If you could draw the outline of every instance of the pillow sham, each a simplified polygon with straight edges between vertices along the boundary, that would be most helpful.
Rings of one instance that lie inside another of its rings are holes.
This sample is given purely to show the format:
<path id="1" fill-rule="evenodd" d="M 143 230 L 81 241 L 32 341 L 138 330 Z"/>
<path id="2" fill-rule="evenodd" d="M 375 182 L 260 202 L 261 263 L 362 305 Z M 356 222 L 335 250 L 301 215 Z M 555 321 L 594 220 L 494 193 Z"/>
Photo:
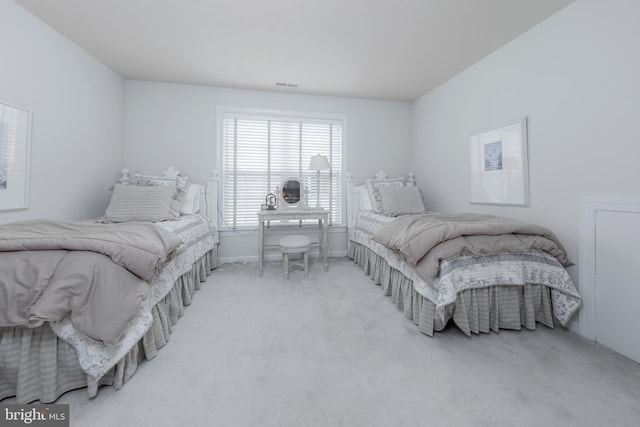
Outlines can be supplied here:
<path id="1" fill-rule="evenodd" d="M 383 187 L 405 187 L 405 180 L 403 176 L 393 178 L 387 178 L 381 179 L 375 178 L 369 178 L 365 179 L 365 183 L 368 189 L 370 198 L 372 203 L 373 211 L 377 213 L 382 213 L 382 208 L 380 200 L 380 196 L 377 190 Z"/>
<path id="2" fill-rule="evenodd" d="M 184 197 L 188 189 L 189 177 L 185 176 L 170 177 L 160 176 L 144 175 L 136 172 L 131 179 L 131 184 L 141 186 L 173 186 L 177 188 L 180 197 Z"/>
<path id="3" fill-rule="evenodd" d="M 386 187 L 381 187 L 377 190 L 381 199 L 382 214 L 388 216 L 396 216 L 406 214 L 422 213 L 426 210 L 419 190 L 416 186 L 394 187 L 388 186 Z"/>
<path id="4" fill-rule="evenodd" d="M 179 218 L 181 203 L 178 199 L 178 192 L 176 187 L 172 186 L 146 186 L 115 184 L 110 202 L 105 212 L 104 219 L 110 222 L 132 222 L 136 221 L 149 222 L 155 222 L 167 220 L 174 220 Z"/>
<path id="5" fill-rule="evenodd" d="M 353 187 L 358 191 L 360 203 L 360 210 L 373 210 L 372 201 L 367 186 L 363 184 L 364 185 L 360 185 Z"/>
<path id="6" fill-rule="evenodd" d="M 180 210 L 180 214 L 194 214 L 200 211 L 200 185 L 194 184 L 189 184 L 185 195 L 182 201 L 182 204 Z"/>

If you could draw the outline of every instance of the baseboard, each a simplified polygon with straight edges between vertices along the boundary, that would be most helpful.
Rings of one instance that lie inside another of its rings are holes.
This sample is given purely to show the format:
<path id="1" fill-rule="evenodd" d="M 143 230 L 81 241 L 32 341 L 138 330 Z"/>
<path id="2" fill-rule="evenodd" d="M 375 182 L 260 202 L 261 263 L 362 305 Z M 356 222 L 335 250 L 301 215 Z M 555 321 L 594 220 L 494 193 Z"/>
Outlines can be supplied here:
<path id="1" fill-rule="evenodd" d="M 219 261 L 221 264 L 232 263 L 250 263 L 258 261 L 258 255 L 252 256 L 226 257 L 219 257 Z M 329 254 L 329 258 L 339 258 L 347 256 L 347 250 L 342 250 L 340 251 L 331 251 Z M 265 261 L 280 261 L 282 258 L 282 254 L 271 254 L 265 255 Z M 319 258 L 318 254 L 310 253 L 310 258 L 315 259 Z"/>

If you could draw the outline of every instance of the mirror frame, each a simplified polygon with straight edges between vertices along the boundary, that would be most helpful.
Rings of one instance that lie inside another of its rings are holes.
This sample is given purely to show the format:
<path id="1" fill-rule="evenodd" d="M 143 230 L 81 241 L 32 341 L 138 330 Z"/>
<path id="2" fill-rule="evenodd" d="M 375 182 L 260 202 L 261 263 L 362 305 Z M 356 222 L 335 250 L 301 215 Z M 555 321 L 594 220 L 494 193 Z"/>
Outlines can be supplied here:
<path id="1" fill-rule="evenodd" d="M 288 208 L 297 208 L 304 207 L 306 204 L 304 186 L 303 182 L 300 178 L 291 176 L 286 178 L 281 181 L 279 188 L 279 207 Z M 300 198 L 297 202 L 293 203 L 288 202 L 284 200 L 283 193 L 283 189 L 286 183 L 291 181 L 295 181 L 299 183 L 300 189 Z"/>

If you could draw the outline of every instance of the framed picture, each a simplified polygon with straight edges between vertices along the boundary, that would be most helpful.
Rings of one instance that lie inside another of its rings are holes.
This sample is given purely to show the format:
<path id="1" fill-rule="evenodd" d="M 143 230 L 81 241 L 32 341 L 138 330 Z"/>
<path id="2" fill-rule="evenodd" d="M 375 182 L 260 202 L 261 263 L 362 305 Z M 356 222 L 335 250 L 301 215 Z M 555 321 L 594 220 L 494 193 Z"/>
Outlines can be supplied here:
<path id="1" fill-rule="evenodd" d="M 523 206 L 529 206 L 527 143 L 526 117 L 480 132 L 471 136 L 469 146 L 470 186 L 470 203 L 489 204 Z"/>
<path id="2" fill-rule="evenodd" d="M 24 209 L 28 208 L 30 155 L 31 125 L 31 111 L 5 102 L 0 101 L 0 211 Z"/>

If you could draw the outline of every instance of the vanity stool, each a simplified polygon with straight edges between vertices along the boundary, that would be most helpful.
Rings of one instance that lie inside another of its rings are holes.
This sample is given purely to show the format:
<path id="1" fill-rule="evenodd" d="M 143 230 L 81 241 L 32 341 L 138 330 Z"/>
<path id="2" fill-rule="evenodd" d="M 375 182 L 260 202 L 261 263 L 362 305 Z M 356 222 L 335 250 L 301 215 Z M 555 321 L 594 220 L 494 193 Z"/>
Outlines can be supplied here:
<path id="1" fill-rule="evenodd" d="M 279 241 L 279 245 L 283 255 L 284 278 L 288 281 L 289 271 L 289 254 L 294 253 L 301 253 L 303 258 L 303 264 L 305 276 L 308 276 L 308 252 L 311 246 L 311 241 L 309 237 L 302 235 L 288 235 L 283 237 Z"/>

